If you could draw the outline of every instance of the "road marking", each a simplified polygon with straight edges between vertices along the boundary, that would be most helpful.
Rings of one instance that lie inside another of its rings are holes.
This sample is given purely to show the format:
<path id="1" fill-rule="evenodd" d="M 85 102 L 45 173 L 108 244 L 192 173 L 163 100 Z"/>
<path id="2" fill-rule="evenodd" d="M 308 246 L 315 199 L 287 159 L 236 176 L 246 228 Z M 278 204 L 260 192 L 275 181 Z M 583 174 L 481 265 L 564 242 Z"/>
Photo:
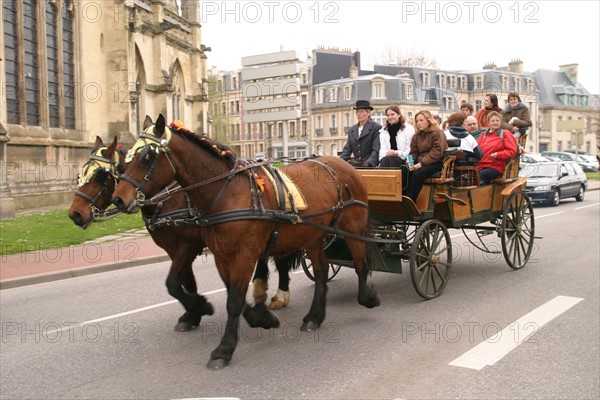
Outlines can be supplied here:
<path id="1" fill-rule="evenodd" d="M 590 207 L 592 207 L 600 205 L 600 203 L 596 203 L 588 205 L 575 208 L 575 210 L 578 210 Z"/>
<path id="2" fill-rule="evenodd" d="M 546 324 L 584 299 L 580 298 L 564 296 L 558 296 L 535 309 L 485 341 L 480 343 L 476 346 L 461 356 L 449 363 L 449 365 L 479 370 L 489 365 L 493 365 L 522 343 Z"/>
<path id="3" fill-rule="evenodd" d="M 550 213 L 552 214 L 547 214 L 540 216 L 535 216 L 536 221 L 538 219 L 539 219 L 550 216 L 559 215 L 557 214 L 561 214 L 564 212 L 560 211 L 562 212 Z"/>
<path id="4" fill-rule="evenodd" d="M 141 312 L 168 305 L 179 302 L 176 300 L 171 300 L 165 302 L 143 307 L 128 311 L 99 318 L 75 324 L 70 324 L 62 328 L 58 329 L 51 330 L 45 333 L 48 335 L 61 332 L 94 323 L 96 323 L 125 316 Z M 203 293 L 201 295 L 209 295 L 225 291 L 227 289 L 223 288 Z"/>

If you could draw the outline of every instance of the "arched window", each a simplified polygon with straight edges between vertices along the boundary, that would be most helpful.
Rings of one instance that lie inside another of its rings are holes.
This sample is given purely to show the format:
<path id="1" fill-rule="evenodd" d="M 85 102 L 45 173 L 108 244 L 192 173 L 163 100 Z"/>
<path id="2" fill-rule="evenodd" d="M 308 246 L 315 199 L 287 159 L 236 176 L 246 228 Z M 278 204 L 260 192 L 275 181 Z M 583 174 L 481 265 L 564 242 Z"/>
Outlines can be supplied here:
<path id="1" fill-rule="evenodd" d="M 26 107 L 27 125 L 40 125 L 39 88 L 38 62 L 37 35 L 37 20 L 36 16 L 37 10 L 37 4 L 36 0 L 23 0 L 23 19 L 24 61 Z"/>
<path id="2" fill-rule="evenodd" d="M 59 127 L 60 122 L 59 109 L 59 64 L 57 18 L 56 6 L 47 2 L 45 11 L 46 33 L 47 83 L 46 87 L 47 93 L 46 97 L 48 104 L 49 127 Z"/>
<path id="3" fill-rule="evenodd" d="M 19 91 L 19 72 L 18 68 L 20 55 L 18 49 L 18 39 L 15 0 L 2 0 L 3 10 L 4 45 L 5 81 L 5 90 L 7 117 L 7 122 L 11 124 L 20 124 L 20 113 L 19 104 L 20 100 Z"/>
<path id="4" fill-rule="evenodd" d="M 183 86 L 181 70 L 178 64 L 174 68 L 173 77 L 172 110 L 174 120 L 183 120 L 183 104 L 182 95 L 184 91 L 182 87 Z M 233 111 L 233 105 L 232 107 L 232 113 Z"/>
<path id="5" fill-rule="evenodd" d="M 75 129 L 75 77 L 74 54 L 73 15 L 65 3 L 62 8 L 62 24 L 63 66 L 63 82 L 64 126 L 68 129 Z"/>

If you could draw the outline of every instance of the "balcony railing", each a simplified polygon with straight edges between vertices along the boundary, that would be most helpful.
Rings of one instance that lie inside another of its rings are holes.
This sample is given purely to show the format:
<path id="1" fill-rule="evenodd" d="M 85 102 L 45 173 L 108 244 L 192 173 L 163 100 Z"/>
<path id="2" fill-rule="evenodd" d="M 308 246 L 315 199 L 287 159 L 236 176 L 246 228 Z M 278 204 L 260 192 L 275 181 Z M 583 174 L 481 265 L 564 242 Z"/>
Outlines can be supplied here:
<path id="1" fill-rule="evenodd" d="M 323 134 L 323 129 L 321 128 L 317 128 L 316 127 L 315 132 L 317 136 L 322 136 Z"/>
<path id="2" fill-rule="evenodd" d="M 329 128 L 330 134 L 335 135 L 337 135 L 338 131 L 338 128 L 336 127 L 331 127 Z"/>

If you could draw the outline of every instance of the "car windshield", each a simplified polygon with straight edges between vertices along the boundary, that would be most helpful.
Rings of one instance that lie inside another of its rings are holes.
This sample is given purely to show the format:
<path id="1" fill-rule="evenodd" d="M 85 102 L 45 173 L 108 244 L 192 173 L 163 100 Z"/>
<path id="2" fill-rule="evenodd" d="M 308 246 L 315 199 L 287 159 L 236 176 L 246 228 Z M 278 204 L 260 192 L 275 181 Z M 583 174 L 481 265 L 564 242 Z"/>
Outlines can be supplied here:
<path id="1" fill-rule="evenodd" d="M 523 165 L 519 173 L 519 176 L 534 177 L 540 178 L 543 177 L 552 177 L 556 176 L 557 170 L 556 164 L 530 164 L 528 165 Z"/>

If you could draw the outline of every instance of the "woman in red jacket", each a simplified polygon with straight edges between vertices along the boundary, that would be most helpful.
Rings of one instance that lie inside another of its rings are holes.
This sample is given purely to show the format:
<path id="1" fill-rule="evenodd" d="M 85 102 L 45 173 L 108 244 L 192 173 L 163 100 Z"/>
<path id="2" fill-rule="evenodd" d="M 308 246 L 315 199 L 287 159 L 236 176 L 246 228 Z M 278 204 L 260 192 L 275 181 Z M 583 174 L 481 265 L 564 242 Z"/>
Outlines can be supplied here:
<path id="1" fill-rule="evenodd" d="M 517 152 L 517 146 L 515 138 L 510 131 L 501 127 L 502 119 L 500 113 L 493 111 L 487 114 L 487 121 L 490 128 L 478 137 L 477 142 L 484 155 L 476 167 L 480 170 L 480 177 L 481 185 L 486 185 L 493 179 L 500 177 L 502 175 L 506 161 L 511 158 L 516 156 Z"/>

